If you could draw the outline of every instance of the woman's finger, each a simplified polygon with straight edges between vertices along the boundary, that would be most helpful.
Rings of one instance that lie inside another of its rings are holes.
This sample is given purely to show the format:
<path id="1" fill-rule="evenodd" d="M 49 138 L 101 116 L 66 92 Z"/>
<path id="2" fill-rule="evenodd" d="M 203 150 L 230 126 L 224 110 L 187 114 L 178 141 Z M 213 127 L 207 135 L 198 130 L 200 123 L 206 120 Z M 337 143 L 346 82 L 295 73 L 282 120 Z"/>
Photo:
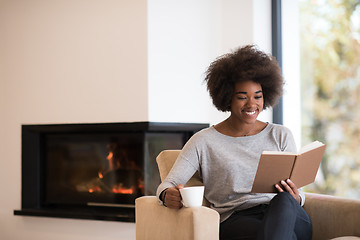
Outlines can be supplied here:
<path id="1" fill-rule="evenodd" d="M 173 188 L 168 188 L 166 191 L 165 199 L 164 199 L 166 206 L 170 208 L 174 208 L 178 209 L 182 207 L 182 205 L 180 193 L 178 188 L 176 187 L 171 187 Z"/>
<path id="2" fill-rule="evenodd" d="M 297 186 L 289 179 L 287 179 L 286 183 L 287 181 L 287 183 L 295 194 L 299 194 L 299 192 Z"/>
<path id="3" fill-rule="evenodd" d="M 278 191 L 279 192 L 284 192 L 284 191 L 280 186 L 279 184 L 276 184 L 275 187 Z"/>
<path id="4" fill-rule="evenodd" d="M 282 179 L 281 183 L 284 189 L 291 194 L 293 193 L 293 191 L 291 187 L 283 180 Z"/>

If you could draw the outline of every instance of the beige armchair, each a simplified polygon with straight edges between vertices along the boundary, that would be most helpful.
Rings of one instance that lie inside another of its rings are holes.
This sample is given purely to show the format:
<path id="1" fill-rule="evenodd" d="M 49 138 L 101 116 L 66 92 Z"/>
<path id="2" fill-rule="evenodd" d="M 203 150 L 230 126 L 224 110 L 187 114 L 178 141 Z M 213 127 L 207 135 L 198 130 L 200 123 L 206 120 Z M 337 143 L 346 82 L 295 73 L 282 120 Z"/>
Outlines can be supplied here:
<path id="1" fill-rule="evenodd" d="M 179 210 L 170 209 L 159 205 L 156 196 L 144 196 L 135 200 L 136 210 L 136 240 L 206 240 L 219 239 L 219 215 L 216 211 L 209 208 L 205 198 L 202 207 L 196 208 L 183 208 Z M 311 218 L 313 223 L 313 240 L 334 239 L 359 239 L 360 233 L 360 201 L 341 198 L 318 194 L 306 193 L 306 201 L 304 207 Z M 156 160 L 159 168 L 161 180 L 165 178 L 172 167 L 180 151 L 181 150 L 165 150 L 159 154 Z M 185 186 L 191 186 L 202 185 L 199 175 L 195 174 Z"/>

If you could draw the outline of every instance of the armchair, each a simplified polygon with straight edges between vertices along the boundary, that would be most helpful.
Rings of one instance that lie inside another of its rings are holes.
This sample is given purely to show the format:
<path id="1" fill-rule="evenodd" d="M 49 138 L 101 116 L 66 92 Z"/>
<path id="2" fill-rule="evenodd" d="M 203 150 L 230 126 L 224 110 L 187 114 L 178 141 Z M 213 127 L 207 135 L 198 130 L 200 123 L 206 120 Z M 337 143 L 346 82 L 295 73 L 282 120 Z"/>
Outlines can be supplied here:
<path id="1" fill-rule="evenodd" d="M 177 210 L 167 208 L 158 204 L 158 199 L 154 196 L 144 196 L 136 199 L 135 203 L 136 219 L 136 240 L 219 240 L 219 214 L 214 210 L 209 208 L 208 201 L 204 199 L 202 207 L 194 208 L 184 208 Z M 360 239 L 354 236 L 360 236 L 360 201 L 341 198 L 318 194 L 306 193 L 306 199 L 304 207 L 311 218 L 313 223 L 313 240 L 331 239 L 336 238 L 340 240 Z M 181 150 L 165 150 L 159 154 L 156 159 L 159 169 L 161 180 L 164 180 L 174 163 Z M 188 182 L 185 186 L 190 186 L 203 185 L 197 172 Z"/>

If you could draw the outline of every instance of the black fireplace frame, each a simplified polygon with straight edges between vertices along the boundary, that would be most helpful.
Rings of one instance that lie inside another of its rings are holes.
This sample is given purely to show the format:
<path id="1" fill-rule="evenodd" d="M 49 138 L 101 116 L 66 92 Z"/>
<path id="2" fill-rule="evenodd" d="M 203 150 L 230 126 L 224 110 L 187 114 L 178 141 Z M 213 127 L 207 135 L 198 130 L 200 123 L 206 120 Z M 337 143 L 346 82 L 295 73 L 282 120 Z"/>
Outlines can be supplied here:
<path id="1" fill-rule="evenodd" d="M 14 210 L 14 215 L 67 218 L 116 221 L 131 222 L 135 222 L 135 211 L 134 207 L 106 205 L 102 206 L 44 206 L 43 201 L 44 187 L 43 183 L 44 179 L 44 157 L 39 149 L 44 148 L 44 141 L 46 134 L 63 132 L 76 133 L 84 133 L 90 131 L 94 133 L 140 133 L 179 133 L 183 134 L 183 145 L 195 133 L 200 130 L 209 126 L 209 124 L 199 123 L 174 123 L 152 122 L 121 122 L 119 123 L 101 123 L 69 124 L 53 124 L 31 125 L 22 125 L 22 175 L 21 206 L 21 210 Z"/>

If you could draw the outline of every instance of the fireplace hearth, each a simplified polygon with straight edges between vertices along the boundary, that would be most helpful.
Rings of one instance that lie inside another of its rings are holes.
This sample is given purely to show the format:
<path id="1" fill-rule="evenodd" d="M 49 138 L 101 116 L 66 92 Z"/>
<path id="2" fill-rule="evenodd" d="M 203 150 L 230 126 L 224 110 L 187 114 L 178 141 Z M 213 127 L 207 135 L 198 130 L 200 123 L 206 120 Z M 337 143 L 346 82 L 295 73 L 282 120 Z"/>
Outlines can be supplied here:
<path id="1" fill-rule="evenodd" d="M 21 210 L 14 210 L 15 215 L 105 220 L 135 222 L 134 202 L 137 197 L 148 195 L 155 195 L 160 179 L 155 157 L 164 149 L 181 149 L 188 139 L 196 132 L 208 126 L 208 124 L 178 123 L 135 122 L 131 123 L 64 124 L 40 125 L 22 125 L 22 203 Z"/>

